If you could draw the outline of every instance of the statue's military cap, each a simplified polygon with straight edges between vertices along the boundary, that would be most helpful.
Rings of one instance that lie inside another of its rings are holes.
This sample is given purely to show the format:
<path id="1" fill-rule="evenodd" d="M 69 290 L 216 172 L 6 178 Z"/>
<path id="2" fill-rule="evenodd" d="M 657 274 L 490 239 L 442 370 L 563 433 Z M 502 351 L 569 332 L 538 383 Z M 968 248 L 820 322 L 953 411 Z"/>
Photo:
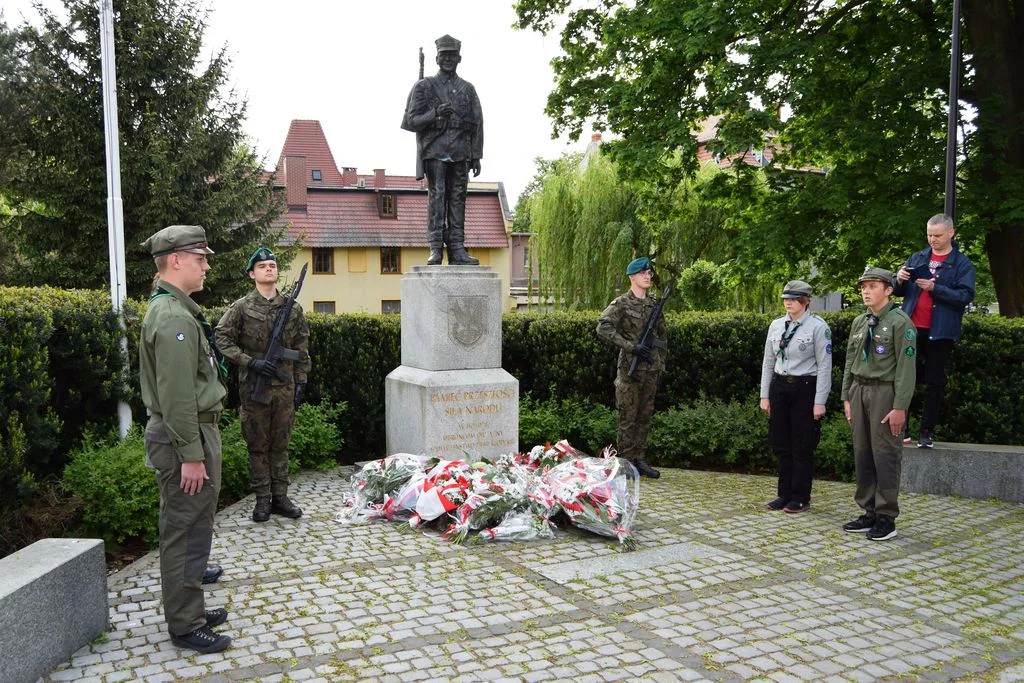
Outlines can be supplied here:
<path id="1" fill-rule="evenodd" d="M 196 225 L 171 225 L 155 233 L 140 245 L 149 250 L 153 258 L 181 251 L 202 254 L 211 254 L 216 253 L 208 247 L 204 227 Z"/>
<path id="2" fill-rule="evenodd" d="M 447 34 L 437 39 L 435 42 L 436 49 L 438 53 L 449 51 L 459 53 L 461 49 L 461 43 L 462 42 Z"/>

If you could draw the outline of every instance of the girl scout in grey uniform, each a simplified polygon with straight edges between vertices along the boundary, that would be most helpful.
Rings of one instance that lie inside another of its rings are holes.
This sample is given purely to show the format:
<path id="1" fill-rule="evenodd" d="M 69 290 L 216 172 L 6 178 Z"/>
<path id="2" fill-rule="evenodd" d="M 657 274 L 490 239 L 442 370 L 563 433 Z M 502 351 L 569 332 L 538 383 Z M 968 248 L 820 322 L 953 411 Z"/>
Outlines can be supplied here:
<path id="1" fill-rule="evenodd" d="M 830 327 L 821 319 L 808 313 L 812 288 L 808 283 L 797 280 L 786 283 L 782 296 L 787 314 L 770 323 L 763 357 L 759 408 L 770 416 L 770 443 L 779 460 L 779 475 L 776 498 L 767 504 L 769 509 L 795 513 L 809 509 L 814 465 L 814 452 L 820 438 L 820 423 L 831 386 L 832 354 Z"/>

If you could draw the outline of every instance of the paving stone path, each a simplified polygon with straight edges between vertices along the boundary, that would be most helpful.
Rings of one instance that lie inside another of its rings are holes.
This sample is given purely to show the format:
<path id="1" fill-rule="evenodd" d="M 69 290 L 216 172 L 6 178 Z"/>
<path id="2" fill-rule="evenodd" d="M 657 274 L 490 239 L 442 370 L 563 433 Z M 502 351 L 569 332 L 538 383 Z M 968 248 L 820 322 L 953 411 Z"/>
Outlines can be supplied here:
<path id="1" fill-rule="evenodd" d="M 840 524 L 857 516 L 851 484 L 816 482 L 811 511 L 797 515 L 766 511 L 763 505 L 775 495 L 773 478 L 665 469 L 661 480 L 643 480 L 636 553 L 618 553 L 606 538 L 563 531 L 553 541 L 456 547 L 428 532 L 401 533 L 395 525 L 341 526 L 334 521 L 348 483 L 337 472 L 300 474 L 291 492 L 307 514 L 297 522 L 274 516 L 266 525 L 250 522 L 251 498 L 218 513 L 212 560 L 224 566 L 225 576 L 208 591 L 207 607 L 226 606 L 231 616 L 223 630 L 234 638 L 232 649 L 212 655 L 186 654 L 170 644 L 161 612 L 157 554 L 152 553 L 110 577 L 111 630 L 101 641 L 82 649 L 42 681 L 574 681 L 950 681 L 1024 681 L 1024 505 L 917 494 L 902 495 L 897 539 L 873 543 L 860 534 L 843 534 Z"/>

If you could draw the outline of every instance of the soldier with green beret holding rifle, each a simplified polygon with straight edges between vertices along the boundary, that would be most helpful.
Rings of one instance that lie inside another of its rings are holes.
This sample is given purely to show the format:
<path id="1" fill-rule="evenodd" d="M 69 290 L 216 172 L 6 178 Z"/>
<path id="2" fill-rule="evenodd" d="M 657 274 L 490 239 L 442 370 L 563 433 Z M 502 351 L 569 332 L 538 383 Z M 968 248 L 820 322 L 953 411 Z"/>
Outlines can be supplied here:
<path id="1" fill-rule="evenodd" d="M 275 363 L 264 358 L 278 315 L 283 315 L 286 298 L 277 289 L 279 272 L 275 254 L 268 247 L 259 247 L 249 258 L 246 269 L 255 286 L 250 293 L 231 304 L 216 326 L 216 340 L 227 359 L 239 368 L 240 415 L 243 435 L 248 446 L 250 463 L 250 486 L 257 498 L 251 518 L 258 523 L 267 522 L 272 513 L 294 519 L 301 517 L 303 511 L 289 499 L 289 444 L 296 412 L 301 402 L 311 363 L 308 351 L 309 327 L 301 305 L 294 301 L 279 342 L 293 353 L 294 360 L 283 357 Z M 254 396 L 253 386 L 261 375 L 268 382 L 263 396 Z"/>
<path id="2" fill-rule="evenodd" d="M 139 345 L 141 395 L 150 417 L 145 429 L 146 463 L 155 469 L 160 493 L 159 545 L 163 608 L 173 644 L 204 653 L 224 651 L 232 639 L 211 629 L 227 620 L 226 609 L 206 610 L 202 583 L 212 544 L 213 527 L 221 481 L 221 442 L 218 421 L 226 391 L 222 381 L 227 369 L 215 345 L 211 327 L 190 295 L 203 289 L 205 276 L 210 267 L 206 255 L 214 253 L 208 246 L 204 229 L 200 226 L 173 225 L 157 232 L 142 244 L 153 256 L 158 273 L 153 292 L 142 326 Z"/>
<path id="3" fill-rule="evenodd" d="M 618 422 L 616 445 L 619 457 L 630 460 L 636 467 L 640 474 L 652 478 L 660 478 L 660 472 L 647 463 L 645 457 L 646 444 L 654 407 L 655 395 L 664 369 L 667 350 L 667 333 L 663 316 L 658 320 L 654 342 L 649 345 L 640 342 L 658 299 L 647 294 L 653 282 L 653 265 L 649 257 L 640 257 L 630 262 L 625 270 L 630 282 L 630 289 L 612 301 L 600 316 L 596 331 L 599 338 L 619 348 L 615 385 Z M 640 360 L 632 377 L 629 373 L 634 357 Z"/>
<path id="4" fill-rule="evenodd" d="M 868 265 L 858 282 L 867 311 L 856 318 L 851 325 L 841 392 L 846 417 L 852 429 L 856 471 L 855 501 L 864 511 L 860 517 L 843 525 L 843 531 L 866 534 L 869 539 L 876 541 L 888 540 L 897 536 L 895 520 L 899 513 L 898 500 L 901 473 L 902 431 L 915 386 L 916 327 L 907 314 L 891 301 L 895 281 L 893 272 Z"/>

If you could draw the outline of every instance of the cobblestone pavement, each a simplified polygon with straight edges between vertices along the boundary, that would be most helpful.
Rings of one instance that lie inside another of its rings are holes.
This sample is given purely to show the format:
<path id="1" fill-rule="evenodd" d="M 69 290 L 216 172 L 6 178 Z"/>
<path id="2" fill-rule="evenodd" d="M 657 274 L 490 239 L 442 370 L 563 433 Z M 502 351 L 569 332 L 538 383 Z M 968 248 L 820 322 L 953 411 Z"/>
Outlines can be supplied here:
<path id="1" fill-rule="evenodd" d="M 439 681 L 682 681 L 879 681 L 1024 681 L 1024 505 L 917 494 L 902 494 L 897 539 L 877 543 L 838 528 L 857 515 L 851 484 L 816 482 L 812 509 L 800 515 L 766 511 L 763 504 L 774 496 L 774 478 L 665 469 L 660 481 L 643 480 L 636 534 L 640 550 L 619 554 L 606 538 L 564 531 L 552 541 L 457 547 L 428 532 L 400 533 L 394 525 L 342 526 L 334 521 L 348 483 L 336 473 L 302 473 L 293 485 L 292 496 L 306 511 L 300 521 L 274 517 L 266 525 L 250 522 L 251 498 L 218 513 L 212 561 L 222 564 L 226 575 L 208 591 L 207 607 L 226 606 L 231 618 L 222 629 L 235 640 L 231 649 L 214 655 L 186 654 L 170 644 L 161 613 L 157 555 L 152 553 L 109 578 L 111 629 L 103 641 L 82 649 L 44 681 Z"/>

